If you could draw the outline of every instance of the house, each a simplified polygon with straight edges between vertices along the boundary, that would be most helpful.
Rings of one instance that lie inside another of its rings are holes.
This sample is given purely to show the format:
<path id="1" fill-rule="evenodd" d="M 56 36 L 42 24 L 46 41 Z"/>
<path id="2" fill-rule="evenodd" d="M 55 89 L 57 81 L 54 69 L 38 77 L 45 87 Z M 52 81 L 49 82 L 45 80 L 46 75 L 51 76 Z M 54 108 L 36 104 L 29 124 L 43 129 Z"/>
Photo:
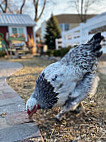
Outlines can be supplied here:
<path id="1" fill-rule="evenodd" d="M 8 46 L 9 44 L 9 38 L 14 38 L 15 35 L 17 38 L 21 38 L 19 40 L 25 39 L 23 40 L 27 43 L 25 44 L 28 44 L 29 38 L 33 38 L 34 42 L 35 40 L 34 28 L 36 24 L 35 23 L 31 18 L 29 15 L 17 14 L 0 14 L 0 35 L 2 35 L 2 37 L 7 44 Z"/>
<path id="2" fill-rule="evenodd" d="M 72 29 L 80 25 L 81 21 L 79 15 L 77 14 L 62 14 L 58 15 L 55 15 L 56 19 L 57 18 L 59 25 L 59 26 L 61 30 L 61 32 L 64 32 Z M 41 26 L 36 32 L 36 34 L 40 34 L 41 39 L 44 43 L 45 40 L 44 38 L 46 31 L 46 25 L 47 21 L 44 21 L 41 25 Z M 88 19 L 96 15 L 92 14 L 88 14 L 90 15 L 86 15 L 87 20 Z"/>

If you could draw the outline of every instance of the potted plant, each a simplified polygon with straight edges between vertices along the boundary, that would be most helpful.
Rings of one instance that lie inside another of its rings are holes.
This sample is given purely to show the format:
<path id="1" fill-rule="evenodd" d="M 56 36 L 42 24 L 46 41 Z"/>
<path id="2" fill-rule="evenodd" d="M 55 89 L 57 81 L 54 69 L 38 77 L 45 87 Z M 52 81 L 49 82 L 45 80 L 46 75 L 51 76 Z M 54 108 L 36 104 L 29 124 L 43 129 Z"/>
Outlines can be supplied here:
<path id="1" fill-rule="evenodd" d="M 17 37 L 20 35 L 17 33 L 14 35 Z"/>

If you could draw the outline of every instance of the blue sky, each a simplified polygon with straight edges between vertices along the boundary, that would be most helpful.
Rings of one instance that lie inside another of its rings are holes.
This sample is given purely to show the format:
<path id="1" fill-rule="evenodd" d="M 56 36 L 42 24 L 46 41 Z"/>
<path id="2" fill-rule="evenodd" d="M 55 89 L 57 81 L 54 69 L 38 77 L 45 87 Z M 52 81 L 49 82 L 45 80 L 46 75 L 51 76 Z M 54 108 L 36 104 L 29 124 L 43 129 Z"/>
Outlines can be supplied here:
<path id="1" fill-rule="evenodd" d="M 46 5 L 45 11 L 44 12 L 40 20 L 38 21 L 36 29 L 40 27 L 41 23 L 45 20 L 47 20 L 50 16 L 52 12 L 54 15 L 63 14 L 70 14 L 74 13 L 72 14 L 77 14 L 76 8 L 74 7 L 73 6 L 71 2 L 68 1 L 70 0 L 53 0 L 58 4 L 52 5 L 51 3 Z M 88 14 L 97 14 L 101 13 L 106 12 L 106 0 L 95 0 L 94 4 L 93 4 L 89 7 Z M 29 5 L 28 3 L 27 6 L 28 4 L 27 8 L 27 12 L 25 7 L 25 13 L 29 14 L 33 19 L 34 15 L 33 13 L 35 12 L 33 12 L 34 10 L 33 6 L 31 6 L 31 1 L 28 0 Z M 74 1 L 76 0 L 72 0 Z"/>

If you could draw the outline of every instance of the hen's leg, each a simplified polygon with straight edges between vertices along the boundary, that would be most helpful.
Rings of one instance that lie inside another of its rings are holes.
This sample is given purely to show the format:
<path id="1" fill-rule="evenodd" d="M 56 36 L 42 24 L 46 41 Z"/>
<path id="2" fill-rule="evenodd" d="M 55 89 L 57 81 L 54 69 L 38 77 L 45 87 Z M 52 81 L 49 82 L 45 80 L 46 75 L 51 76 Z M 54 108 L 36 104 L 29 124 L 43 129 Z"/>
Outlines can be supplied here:
<path id="1" fill-rule="evenodd" d="M 75 110 L 79 104 L 80 103 L 87 97 L 90 96 L 90 97 L 94 95 L 96 92 L 97 87 L 98 85 L 99 77 L 94 74 L 96 73 L 87 73 L 84 77 L 76 87 L 74 91 L 73 92 L 69 94 L 69 97 L 65 103 L 62 107 L 61 111 L 59 113 L 56 117 L 56 119 L 61 120 L 61 118 L 63 115 L 65 113 L 72 110 Z"/>
<path id="2" fill-rule="evenodd" d="M 80 101 L 79 107 L 81 108 L 83 112 L 85 112 L 85 108 L 83 104 L 83 100 L 81 103 Z"/>

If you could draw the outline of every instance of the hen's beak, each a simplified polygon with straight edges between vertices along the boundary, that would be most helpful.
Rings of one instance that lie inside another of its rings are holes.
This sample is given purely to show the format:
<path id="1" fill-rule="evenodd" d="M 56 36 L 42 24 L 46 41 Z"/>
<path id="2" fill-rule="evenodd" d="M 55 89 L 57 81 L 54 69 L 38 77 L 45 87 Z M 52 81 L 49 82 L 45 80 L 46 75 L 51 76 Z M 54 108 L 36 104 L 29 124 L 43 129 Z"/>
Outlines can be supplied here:
<path id="1" fill-rule="evenodd" d="M 29 109 L 28 108 L 27 113 L 30 120 L 35 112 L 36 114 L 37 109 L 36 104 L 34 108 L 30 113 Z"/>

